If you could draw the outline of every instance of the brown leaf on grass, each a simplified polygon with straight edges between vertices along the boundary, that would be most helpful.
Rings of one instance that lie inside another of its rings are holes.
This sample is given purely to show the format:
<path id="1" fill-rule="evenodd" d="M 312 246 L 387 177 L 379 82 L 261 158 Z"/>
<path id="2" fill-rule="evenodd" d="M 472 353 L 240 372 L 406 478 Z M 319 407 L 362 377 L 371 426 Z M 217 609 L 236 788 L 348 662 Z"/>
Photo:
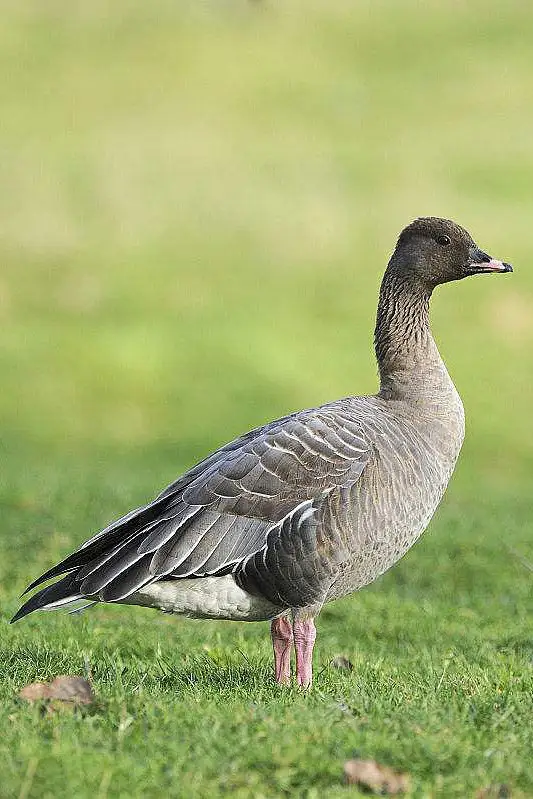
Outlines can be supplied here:
<path id="1" fill-rule="evenodd" d="M 505 784 L 492 784 L 478 790 L 476 794 L 476 799 L 510 799 L 511 795 L 511 790 L 509 786 Z"/>
<path id="2" fill-rule="evenodd" d="M 345 762 L 344 767 L 344 773 L 348 784 L 358 785 L 377 794 L 386 795 L 394 795 L 406 792 L 409 788 L 409 776 L 404 773 L 399 773 L 372 760 L 365 760 L 353 759 Z"/>
<path id="3" fill-rule="evenodd" d="M 94 695 L 91 686 L 87 680 L 83 678 L 75 676 L 61 676 L 54 679 L 50 686 L 50 695 L 53 699 L 80 704 L 91 704 L 94 700 Z"/>
<path id="4" fill-rule="evenodd" d="M 343 670 L 352 671 L 353 669 L 353 665 L 351 661 L 344 656 L 340 655 L 332 659 L 331 664 L 332 667 L 339 670 Z"/>
<path id="5" fill-rule="evenodd" d="M 42 699 L 49 698 L 49 685 L 41 682 L 36 682 L 25 686 L 19 693 L 20 698 L 30 702 L 37 701 Z"/>
<path id="6" fill-rule="evenodd" d="M 94 695 L 91 687 L 87 680 L 76 676 L 59 676 L 50 683 L 46 683 L 38 682 L 27 685 L 19 692 L 19 697 L 24 700 L 31 702 L 42 700 L 55 700 L 73 705 L 86 705 L 94 702 Z"/>

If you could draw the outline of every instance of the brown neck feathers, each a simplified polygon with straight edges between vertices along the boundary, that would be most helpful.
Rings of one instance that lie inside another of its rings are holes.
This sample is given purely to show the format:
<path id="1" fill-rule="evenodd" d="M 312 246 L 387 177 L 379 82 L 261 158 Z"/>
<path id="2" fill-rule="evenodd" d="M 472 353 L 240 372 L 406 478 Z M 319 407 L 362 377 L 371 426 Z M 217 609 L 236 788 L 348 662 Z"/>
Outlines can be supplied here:
<path id="1" fill-rule="evenodd" d="M 385 273 L 380 291 L 374 339 L 382 390 L 390 394 L 390 387 L 394 382 L 394 375 L 398 376 L 400 384 L 404 384 L 411 373 L 414 377 L 422 372 L 424 361 L 440 359 L 431 332 L 429 320 L 429 303 L 432 291 L 413 275 L 398 272 L 391 263 Z"/>

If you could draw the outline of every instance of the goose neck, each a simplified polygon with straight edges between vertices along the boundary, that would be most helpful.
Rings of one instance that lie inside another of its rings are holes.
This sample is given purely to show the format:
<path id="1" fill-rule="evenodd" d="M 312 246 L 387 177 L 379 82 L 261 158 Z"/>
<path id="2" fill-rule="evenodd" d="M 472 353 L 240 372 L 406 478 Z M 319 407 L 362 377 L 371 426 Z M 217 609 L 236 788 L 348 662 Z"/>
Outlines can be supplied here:
<path id="1" fill-rule="evenodd" d="M 429 317 L 429 306 L 432 289 L 414 276 L 399 272 L 390 264 L 381 285 L 375 331 L 375 349 L 379 370 L 381 385 L 380 395 L 387 398 L 400 398 L 412 394 L 420 398 L 427 389 L 433 389 L 431 377 L 433 373 L 438 380 L 442 377 L 442 371 L 447 375 L 431 332 Z"/>

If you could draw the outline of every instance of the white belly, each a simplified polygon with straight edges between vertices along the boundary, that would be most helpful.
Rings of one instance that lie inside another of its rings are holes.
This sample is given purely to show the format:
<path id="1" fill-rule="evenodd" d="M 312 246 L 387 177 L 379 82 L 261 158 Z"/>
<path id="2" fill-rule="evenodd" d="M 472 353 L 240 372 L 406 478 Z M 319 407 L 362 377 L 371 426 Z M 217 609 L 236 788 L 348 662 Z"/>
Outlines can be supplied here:
<path id="1" fill-rule="evenodd" d="M 248 594 L 237 585 L 232 575 L 225 576 L 163 581 L 158 581 L 146 586 L 130 596 L 124 603 L 157 608 L 166 612 L 183 615 L 194 618 L 238 620 L 243 621 L 257 621 L 271 619 L 283 611 L 265 599 Z"/>

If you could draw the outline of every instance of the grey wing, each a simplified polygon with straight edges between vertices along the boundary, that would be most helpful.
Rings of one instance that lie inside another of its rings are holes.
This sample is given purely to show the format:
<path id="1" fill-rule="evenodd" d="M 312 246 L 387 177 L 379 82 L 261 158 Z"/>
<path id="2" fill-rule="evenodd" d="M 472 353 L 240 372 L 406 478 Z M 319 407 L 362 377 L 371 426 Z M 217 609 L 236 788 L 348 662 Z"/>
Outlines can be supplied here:
<path id="1" fill-rule="evenodd" d="M 52 577 L 69 572 L 67 579 L 73 595 L 98 597 L 103 601 L 120 601 L 149 583 L 162 579 L 213 575 L 235 572 L 238 580 L 249 589 L 283 600 L 283 604 L 293 604 L 286 590 L 280 594 L 280 584 L 295 579 L 312 584 L 311 574 L 315 573 L 315 584 L 324 570 L 331 567 L 335 535 L 333 523 L 330 538 L 323 531 L 332 504 L 323 502 L 333 491 L 342 503 L 345 491 L 357 481 L 369 459 L 371 451 L 356 420 L 326 405 L 323 409 L 301 412 L 257 429 L 220 449 L 181 477 L 158 496 L 154 502 L 123 517 L 84 544 L 81 548 L 37 580 L 31 588 Z M 270 571 L 272 586 L 265 584 L 264 574 Z"/>

